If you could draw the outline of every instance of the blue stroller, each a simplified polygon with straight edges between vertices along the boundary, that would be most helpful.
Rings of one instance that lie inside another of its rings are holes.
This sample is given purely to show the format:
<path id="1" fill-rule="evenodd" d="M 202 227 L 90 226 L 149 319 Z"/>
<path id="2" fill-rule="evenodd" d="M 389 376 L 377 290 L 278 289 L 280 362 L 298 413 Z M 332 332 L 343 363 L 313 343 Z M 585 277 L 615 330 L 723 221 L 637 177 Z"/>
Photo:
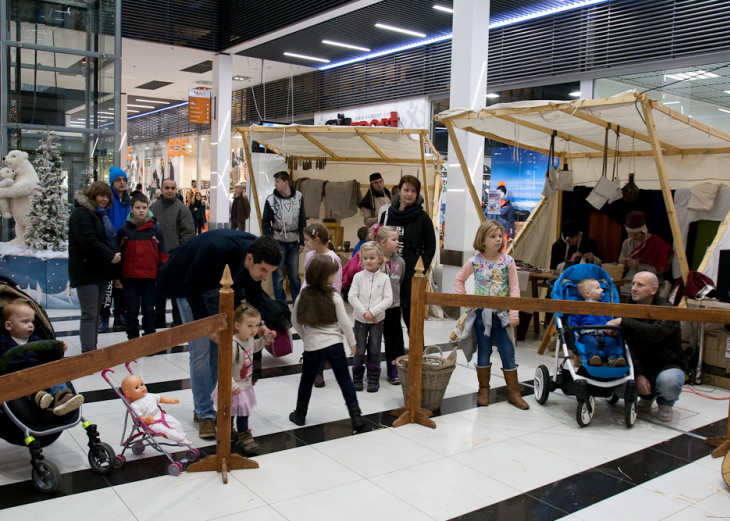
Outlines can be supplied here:
<path id="1" fill-rule="evenodd" d="M 539 404 L 544 404 L 547 400 L 550 392 L 559 389 L 567 396 L 576 396 L 577 402 L 576 421 L 582 427 L 587 426 L 591 421 L 595 411 L 595 397 L 604 397 L 612 406 L 622 397 L 625 404 L 625 420 L 627 428 L 631 428 L 636 421 L 638 396 L 635 383 L 633 366 L 629 348 L 621 339 L 620 326 L 580 326 L 581 331 L 590 329 L 599 330 L 613 329 L 618 331 L 617 341 L 623 350 L 626 366 L 621 367 L 593 366 L 583 363 L 574 363 L 573 355 L 579 355 L 583 361 L 587 360 L 585 346 L 580 342 L 578 333 L 571 328 L 568 315 L 556 313 L 554 318 L 559 343 L 555 358 L 555 368 L 552 378 L 546 365 L 541 365 L 537 368 L 534 380 L 534 393 Z M 598 266 L 590 264 L 581 264 L 568 267 L 556 281 L 552 293 L 552 299 L 569 300 L 582 300 L 578 294 L 576 286 L 582 279 L 595 278 L 603 288 L 602 302 L 611 303 L 619 303 L 618 293 L 608 273 Z M 622 396 L 617 395 L 622 384 L 626 384 Z M 600 356 L 605 359 L 601 344 Z"/>

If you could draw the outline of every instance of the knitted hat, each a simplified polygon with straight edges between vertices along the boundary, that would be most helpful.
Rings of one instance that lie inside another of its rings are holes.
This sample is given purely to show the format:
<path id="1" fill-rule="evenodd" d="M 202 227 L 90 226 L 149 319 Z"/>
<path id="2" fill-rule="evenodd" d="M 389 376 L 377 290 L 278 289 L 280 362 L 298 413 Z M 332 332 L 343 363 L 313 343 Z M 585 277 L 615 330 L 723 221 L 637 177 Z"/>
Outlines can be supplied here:
<path id="1" fill-rule="evenodd" d="M 381 179 L 383 179 L 381 174 L 379 173 L 372 173 L 369 178 L 369 179 L 371 183 L 374 181 Z"/>
<path id="2" fill-rule="evenodd" d="M 576 221 L 572 220 L 568 220 L 562 223 L 561 230 L 562 236 L 566 238 L 575 236 L 580 233 L 580 229 L 579 225 Z"/>
<path id="3" fill-rule="evenodd" d="M 124 177 L 122 178 L 127 179 L 127 174 L 121 169 L 117 167 L 113 166 L 109 168 L 109 184 L 112 185 L 115 180 L 119 177 Z"/>
<path id="4" fill-rule="evenodd" d="M 645 216 L 644 212 L 638 211 L 632 211 L 627 215 L 625 223 L 626 228 L 628 233 L 642 232 L 647 232 Z"/>

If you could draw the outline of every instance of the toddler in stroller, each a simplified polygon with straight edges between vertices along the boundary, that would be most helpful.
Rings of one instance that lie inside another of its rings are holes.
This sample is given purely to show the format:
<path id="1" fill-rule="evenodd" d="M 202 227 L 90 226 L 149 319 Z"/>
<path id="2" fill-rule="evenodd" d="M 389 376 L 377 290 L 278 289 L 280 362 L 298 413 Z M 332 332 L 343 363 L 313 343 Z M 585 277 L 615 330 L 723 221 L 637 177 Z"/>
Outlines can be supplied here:
<path id="1" fill-rule="evenodd" d="M 623 343 L 620 332 L 620 326 L 605 326 L 605 317 L 578 315 L 573 323 L 574 316 L 556 313 L 554 319 L 560 348 L 556 351 L 553 377 L 544 364 L 537 368 L 534 381 L 536 398 L 539 404 L 545 404 L 551 391 L 561 389 L 565 395 L 576 396 L 578 403 L 576 414 L 577 423 L 583 427 L 589 424 L 595 411 L 595 397 L 605 397 L 612 406 L 620 398 L 624 398 L 626 426 L 630 428 L 635 423 L 637 410 L 637 395 L 632 361 L 629 346 Z M 607 303 L 619 303 L 618 293 L 608 273 L 598 266 L 590 264 L 581 264 L 568 267 L 557 280 L 553 288 L 552 298 L 556 300 L 583 300 L 578 289 L 580 282 L 591 278 L 598 286 L 590 284 L 589 299 Z M 594 344 L 595 336 L 585 334 L 589 331 L 616 331 L 615 336 L 609 335 L 603 338 L 615 339 L 616 344 L 603 342 Z M 600 365 L 603 359 L 612 360 L 615 355 L 616 359 L 613 365 Z M 571 324 L 575 324 L 580 333 L 576 333 Z M 597 322 L 589 326 L 586 322 Z"/>
<path id="2" fill-rule="evenodd" d="M 77 395 L 71 381 L 36 392 L 30 397 L 24 397 L 0 404 L 0 437 L 12 445 L 28 446 L 31 456 L 31 477 L 34 486 L 43 493 L 50 493 L 56 490 L 60 482 L 60 471 L 54 463 L 43 456 L 42 448 L 50 445 L 60 437 L 64 430 L 72 428 L 81 422 L 87 434 L 89 450 L 88 459 L 93 471 L 102 474 L 108 474 L 114 469 L 116 458 L 114 451 L 108 444 L 100 442 L 96 425 L 90 423 L 81 414 L 82 396 Z M 7 338 L 0 338 L 0 376 L 63 358 L 66 344 L 57 340 L 45 311 L 17 286 L 12 280 L 2 277 L 0 281 L 0 305 L 3 309 L 3 325 L 10 334 Z"/>

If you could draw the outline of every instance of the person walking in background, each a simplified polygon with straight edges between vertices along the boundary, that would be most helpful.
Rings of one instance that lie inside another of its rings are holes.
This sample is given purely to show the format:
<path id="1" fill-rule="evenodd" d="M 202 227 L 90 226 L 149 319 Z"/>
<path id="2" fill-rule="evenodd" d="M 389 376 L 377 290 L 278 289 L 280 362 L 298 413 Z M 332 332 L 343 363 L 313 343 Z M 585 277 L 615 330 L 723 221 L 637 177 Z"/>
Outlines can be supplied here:
<path id="1" fill-rule="evenodd" d="M 301 281 L 299 275 L 299 256 L 304 248 L 304 236 L 303 231 L 306 225 L 306 217 L 302 194 L 296 190 L 292 190 L 289 184 L 290 177 L 286 171 L 280 171 L 274 175 L 275 188 L 273 193 L 267 197 L 262 218 L 263 235 L 270 236 L 277 240 L 280 245 L 283 256 L 280 264 L 272 279 L 275 296 L 277 300 L 287 303 L 286 295 L 283 287 L 284 269 L 286 266 L 292 300 L 295 302 L 301 287 Z"/>
<path id="2" fill-rule="evenodd" d="M 130 212 L 130 197 L 127 191 L 127 185 L 128 181 L 126 172 L 119 168 L 114 166 L 109 168 L 109 184 L 112 190 L 112 196 L 108 209 L 108 213 L 109 219 L 113 226 L 115 235 L 125 223 Z M 113 331 L 118 332 L 125 331 L 126 327 L 125 320 L 126 310 L 123 293 L 121 289 L 115 287 L 111 282 L 107 291 L 112 297 L 106 299 L 110 304 L 109 308 L 113 300 L 113 314 L 114 316 Z M 110 309 L 106 313 L 102 313 L 101 328 L 107 329 Z"/>
<path id="3" fill-rule="evenodd" d="M 204 227 L 207 222 L 205 205 L 202 200 L 201 192 L 196 192 L 194 196 L 193 200 L 190 204 L 190 211 L 195 224 L 196 234 L 200 234 L 204 231 Z"/>
<path id="4" fill-rule="evenodd" d="M 245 225 L 250 216 L 251 209 L 249 200 L 245 193 L 245 186 L 241 184 L 235 185 L 235 193 L 231 208 L 230 216 L 231 228 L 245 231 Z"/>

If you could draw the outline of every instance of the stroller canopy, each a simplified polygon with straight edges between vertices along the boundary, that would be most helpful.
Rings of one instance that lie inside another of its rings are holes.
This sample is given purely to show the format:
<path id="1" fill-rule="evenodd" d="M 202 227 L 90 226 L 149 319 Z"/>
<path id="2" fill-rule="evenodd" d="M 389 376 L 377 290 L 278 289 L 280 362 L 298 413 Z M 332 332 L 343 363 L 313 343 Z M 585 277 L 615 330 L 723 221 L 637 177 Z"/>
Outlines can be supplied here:
<path id="1" fill-rule="evenodd" d="M 555 282 L 552 293 L 552 298 L 558 300 L 584 300 L 578 294 L 576 286 L 582 280 L 589 278 L 596 279 L 604 290 L 601 301 L 608 303 L 619 303 L 619 296 L 617 291 L 610 276 L 604 269 L 599 266 L 591 264 L 580 264 L 571 266 L 565 270 Z M 562 317 L 563 313 L 556 313 L 555 317 Z"/>

